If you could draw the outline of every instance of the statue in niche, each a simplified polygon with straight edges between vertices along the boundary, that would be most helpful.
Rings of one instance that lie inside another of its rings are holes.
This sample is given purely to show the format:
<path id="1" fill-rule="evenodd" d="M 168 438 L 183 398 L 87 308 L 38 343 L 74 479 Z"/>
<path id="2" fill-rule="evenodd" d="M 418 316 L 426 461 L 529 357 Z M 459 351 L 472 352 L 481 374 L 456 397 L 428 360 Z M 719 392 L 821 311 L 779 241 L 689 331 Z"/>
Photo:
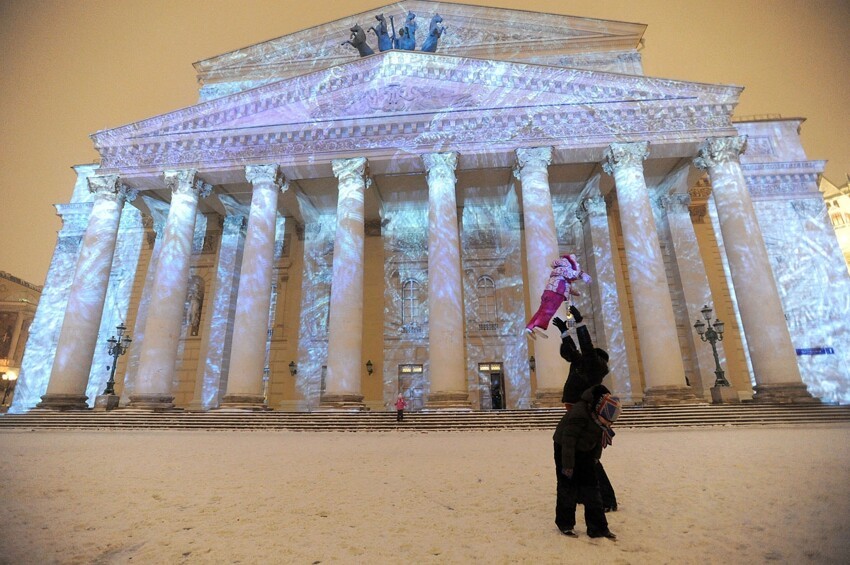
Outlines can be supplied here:
<path id="1" fill-rule="evenodd" d="M 359 25 L 355 24 L 350 30 L 351 32 L 351 38 L 340 45 L 350 44 L 358 50 L 360 57 L 364 57 L 375 53 L 369 46 L 366 41 L 366 35 L 363 29 Z"/>
<path id="2" fill-rule="evenodd" d="M 421 47 L 421 51 L 426 52 L 435 52 L 437 48 L 438 40 L 445 31 L 445 26 L 440 25 L 443 20 L 439 14 L 435 14 L 432 18 L 429 25 L 429 34 Z"/>
<path id="3" fill-rule="evenodd" d="M 406 18 L 406 20 L 400 31 L 400 36 L 397 43 L 398 49 L 411 50 L 415 50 L 415 34 L 417 27 L 415 20 L 415 13 L 409 12 Z"/>
<path id="4" fill-rule="evenodd" d="M 378 42 L 378 47 L 381 52 L 396 48 L 397 38 L 395 33 L 393 16 L 390 17 L 392 32 L 391 36 L 388 31 L 385 17 L 383 13 L 375 16 L 376 20 L 378 21 L 378 25 L 371 27 L 370 30 L 377 36 Z"/>
<path id="5" fill-rule="evenodd" d="M 199 332 L 204 295 L 204 279 L 198 276 L 192 276 L 189 283 L 188 298 L 187 323 L 190 328 L 190 332 L 191 336 L 198 336 Z"/>

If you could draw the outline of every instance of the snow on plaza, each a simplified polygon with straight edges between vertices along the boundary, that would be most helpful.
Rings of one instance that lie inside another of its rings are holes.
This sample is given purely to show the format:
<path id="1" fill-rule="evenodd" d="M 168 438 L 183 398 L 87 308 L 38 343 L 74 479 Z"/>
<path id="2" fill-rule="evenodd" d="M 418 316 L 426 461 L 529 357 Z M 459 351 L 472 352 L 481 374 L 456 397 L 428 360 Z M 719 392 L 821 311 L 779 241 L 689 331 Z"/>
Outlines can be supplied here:
<path id="1" fill-rule="evenodd" d="M 564 538 L 554 526 L 555 482 L 550 431 L 436 432 L 299 432 L 277 431 L 0 432 L 2 500 L 0 554 L 1 563 L 570 563 L 846 563 L 850 550 L 849 425 L 833 424 L 786 427 L 621 430 L 602 457 L 618 495 L 619 511 L 607 515 L 618 541 L 587 538 L 580 506 L 577 516 L 578 539 Z"/>

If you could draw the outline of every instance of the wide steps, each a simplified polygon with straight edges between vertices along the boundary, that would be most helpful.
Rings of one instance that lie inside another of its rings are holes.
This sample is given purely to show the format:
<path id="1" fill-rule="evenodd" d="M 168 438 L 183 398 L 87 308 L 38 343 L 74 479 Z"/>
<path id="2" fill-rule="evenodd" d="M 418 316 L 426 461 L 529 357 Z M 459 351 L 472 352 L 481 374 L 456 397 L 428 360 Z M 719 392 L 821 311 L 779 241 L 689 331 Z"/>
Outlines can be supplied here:
<path id="1" fill-rule="evenodd" d="M 81 411 L 76 412 L 35 411 L 25 414 L 0 416 L 0 429 L 65 430 L 274 430 L 329 431 L 456 430 L 553 429 L 563 414 L 563 409 L 533 409 L 480 412 L 443 411 L 439 412 L 407 412 L 403 423 L 397 423 L 395 412 L 246 412 L 228 411 L 188 412 L 180 411 L 157 413 L 123 410 L 108 412 Z M 850 422 L 850 406 L 811 404 L 785 405 L 766 405 L 746 403 L 738 405 L 715 405 L 703 404 L 656 407 L 626 407 L 617 423 L 617 428 L 659 428 L 722 426 L 798 425 Z"/>

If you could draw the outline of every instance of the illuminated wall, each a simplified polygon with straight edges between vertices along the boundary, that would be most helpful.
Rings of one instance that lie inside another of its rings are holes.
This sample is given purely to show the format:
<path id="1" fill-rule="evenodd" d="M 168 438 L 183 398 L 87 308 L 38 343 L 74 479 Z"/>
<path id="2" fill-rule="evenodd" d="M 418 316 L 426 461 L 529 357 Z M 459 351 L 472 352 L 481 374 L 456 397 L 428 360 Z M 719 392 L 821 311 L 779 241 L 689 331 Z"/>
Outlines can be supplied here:
<path id="1" fill-rule="evenodd" d="M 759 222 L 768 251 L 803 379 L 813 394 L 827 402 L 850 403 L 850 379 L 847 368 L 850 364 L 850 311 L 850 279 L 822 194 L 818 191 L 817 180 L 823 169 L 823 162 L 808 160 L 799 139 L 800 118 L 737 123 L 739 130 L 749 135 L 748 148 L 742 160 Z"/>

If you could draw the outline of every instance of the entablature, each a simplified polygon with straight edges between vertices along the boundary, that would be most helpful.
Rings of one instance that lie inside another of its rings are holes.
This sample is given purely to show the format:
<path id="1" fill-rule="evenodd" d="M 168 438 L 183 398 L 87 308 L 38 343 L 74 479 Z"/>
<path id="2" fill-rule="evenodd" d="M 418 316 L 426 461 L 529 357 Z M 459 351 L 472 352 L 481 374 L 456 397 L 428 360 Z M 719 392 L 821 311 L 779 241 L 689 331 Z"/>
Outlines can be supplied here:
<path id="1" fill-rule="evenodd" d="M 741 88 L 732 86 L 712 85 L 601 72 L 401 51 L 389 51 L 303 76 L 287 79 L 115 129 L 99 132 L 92 137 L 102 158 L 100 173 L 117 172 L 126 178 L 158 174 L 163 170 L 189 167 L 211 171 L 239 170 L 247 164 L 273 162 L 308 175 L 327 169 L 331 160 L 362 155 L 383 172 L 413 172 L 420 169 L 418 156 L 427 152 L 456 151 L 467 157 L 462 166 L 511 166 L 516 148 L 552 145 L 560 158 L 575 162 L 601 159 L 602 151 L 612 142 L 651 141 L 654 156 L 686 156 L 695 153 L 696 145 L 707 137 L 736 135 L 731 119 Z"/>

